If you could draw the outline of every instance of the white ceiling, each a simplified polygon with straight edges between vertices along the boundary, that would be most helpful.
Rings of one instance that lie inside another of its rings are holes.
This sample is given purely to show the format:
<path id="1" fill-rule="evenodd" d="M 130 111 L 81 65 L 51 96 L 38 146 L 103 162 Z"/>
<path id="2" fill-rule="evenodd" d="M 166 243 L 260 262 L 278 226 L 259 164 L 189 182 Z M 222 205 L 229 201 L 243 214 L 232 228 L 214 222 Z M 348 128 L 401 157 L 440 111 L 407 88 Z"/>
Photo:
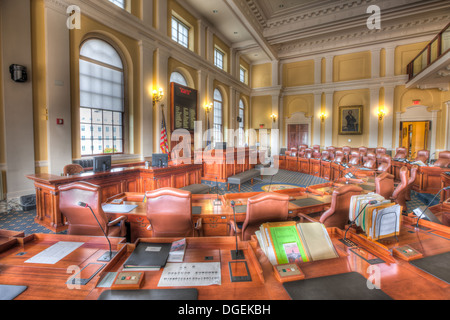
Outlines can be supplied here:
<path id="1" fill-rule="evenodd" d="M 389 31 L 380 30 L 376 36 L 379 41 L 388 41 L 390 29 L 395 30 L 397 26 L 412 23 L 422 18 L 446 12 L 450 14 L 450 1 L 445 0 L 310 0 L 177 0 L 199 18 L 202 18 L 220 34 L 230 46 L 236 49 L 248 62 L 256 64 L 279 59 L 279 54 L 294 46 L 301 47 L 314 41 L 323 41 L 330 38 L 351 37 L 356 34 L 362 34 L 367 33 L 367 19 L 371 16 L 367 12 L 367 8 L 372 4 L 379 6 L 381 10 L 383 27 Z M 448 20 L 434 24 L 431 33 L 440 31 L 434 29 L 445 26 Z M 358 41 L 370 43 L 370 39 L 362 36 Z"/>

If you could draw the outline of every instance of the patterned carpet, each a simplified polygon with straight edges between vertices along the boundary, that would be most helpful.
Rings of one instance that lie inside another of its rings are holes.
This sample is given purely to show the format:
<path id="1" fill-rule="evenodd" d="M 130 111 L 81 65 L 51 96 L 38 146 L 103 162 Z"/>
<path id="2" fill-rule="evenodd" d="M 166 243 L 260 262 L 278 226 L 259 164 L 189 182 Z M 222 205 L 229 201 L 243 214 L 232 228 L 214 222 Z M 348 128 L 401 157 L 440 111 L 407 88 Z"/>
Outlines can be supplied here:
<path id="1" fill-rule="evenodd" d="M 273 176 L 264 176 L 263 179 L 255 180 L 253 185 L 249 182 L 244 183 L 241 187 L 241 192 L 275 191 L 281 189 L 303 187 L 320 184 L 328 181 L 321 178 L 304 174 L 302 173 L 283 170 L 279 170 L 279 172 Z M 23 231 L 26 235 L 36 233 L 51 233 L 53 232 L 33 222 L 36 215 L 36 210 L 23 211 L 18 202 L 11 201 L 7 203 L 4 201 L 0 201 L 0 229 L 15 231 Z M 425 194 L 418 194 L 412 190 L 411 194 L 412 200 L 407 203 L 408 211 L 427 204 L 432 200 L 433 195 Z M 227 191 L 227 183 L 218 183 L 219 190 L 219 194 L 231 193 L 235 193 L 239 192 L 236 185 L 230 187 L 230 191 Z M 203 181 L 203 183 L 214 187 L 212 193 L 216 193 L 216 182 Z M 439 197 L 436 197 L 435 203 L 439 201 Z"/>

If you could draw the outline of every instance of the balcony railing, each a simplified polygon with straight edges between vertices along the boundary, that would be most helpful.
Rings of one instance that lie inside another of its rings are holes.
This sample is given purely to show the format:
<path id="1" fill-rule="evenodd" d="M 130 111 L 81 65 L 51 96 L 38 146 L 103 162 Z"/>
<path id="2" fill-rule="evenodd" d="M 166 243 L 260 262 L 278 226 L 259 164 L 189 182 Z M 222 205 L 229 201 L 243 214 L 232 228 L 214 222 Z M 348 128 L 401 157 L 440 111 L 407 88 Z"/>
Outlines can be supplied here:
<path id="1" fill-rule="evenodd" d="M 411 80 L 421 72 L 449 51 L 450 47 L 450 22 L 418 55 L 413 61 L 408 64 L 407 68 L 407 72 L 409 76 L 409 80 Z"/>

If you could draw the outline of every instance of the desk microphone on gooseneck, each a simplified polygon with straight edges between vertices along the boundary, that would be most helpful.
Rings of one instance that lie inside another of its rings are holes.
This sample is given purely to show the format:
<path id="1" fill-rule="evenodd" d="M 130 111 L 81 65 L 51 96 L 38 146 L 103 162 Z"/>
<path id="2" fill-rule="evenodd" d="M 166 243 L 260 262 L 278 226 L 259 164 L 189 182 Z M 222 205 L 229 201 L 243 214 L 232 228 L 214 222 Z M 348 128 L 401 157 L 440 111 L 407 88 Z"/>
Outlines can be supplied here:
<path id="1" fill-rule="evenodd" d="M 91 207 L 87 204 L 83 202 L 78 202 L 78 206 L 86 208 L 89 208 L 94 217 L 103 233 L 107 240 L 109 245 L 109 252 L 107 252 L 96 261 L 101 261 L 106 262 L 111 261 L 111 260 L 117 253 L 118 252 L 113 252 L 111 248 L 111 244 L 109 239 L 101 225 Z"/>
<path id="2" fill-rule="evenodd" d="M 233 260 L 241 260 L 246 259 L 242 250 L 238 250 L 238 244 L 237 229 L 237 225 L 235 211 L 235 202 L 232 200 L 230 203 L 230 204 L 233 209 L 234 220 L 235 234 L 236 245 L 236 249 L 231 251 L 231 255 Z"/>
<path id="3" fill-rule="evenodd" d="M 378 203 L 378 201 L 376 200 L 372 200 L 370 201 L 364 205 L 364 206 L 360 211 L 353 221 L 352 220 L 349 226 L 348 226 L 346 230 L 343 238 L 342 241 L 345 245 L 352 247 L 352 246 L 356 246 L 352 241 L 347 239 L 346 237 L 347 233 L 352 226 L 356 221 L 361 214 L 368 205 L 372 205 Z"/>
<path id="4" fill-rule="evenodd" d="M 419 209 L 421 213 L 418 218 L 416 223 L 415 226 L 417 229 L 419 226 L 419 221 L 424 215 L 428 217 L 427 218 L 433 222 L 435 222 L 441 224 L 441 223 L 431 212 L 431 210 L 427 215 L 426 213 L 428 209 L 431 205 L 437 196 L 438 195 L 443 191 L 446 190 L 450 190 L 450 186 L 448 186 L 441 189 L 441 190 L 437 192 L 433 198 L 423 210 L 422 208 L 424 207 L 419 207 Z"/>

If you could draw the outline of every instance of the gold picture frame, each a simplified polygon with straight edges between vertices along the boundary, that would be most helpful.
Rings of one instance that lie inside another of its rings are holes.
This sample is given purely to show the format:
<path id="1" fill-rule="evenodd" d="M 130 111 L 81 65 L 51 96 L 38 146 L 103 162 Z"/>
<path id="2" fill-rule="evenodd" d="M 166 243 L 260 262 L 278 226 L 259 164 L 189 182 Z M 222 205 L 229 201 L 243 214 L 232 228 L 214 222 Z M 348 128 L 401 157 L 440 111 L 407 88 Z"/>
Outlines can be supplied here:
<path id="1" fill-rule="evenodd" d="M 363 131 L 363 106 L 343 106 L 339 108 L 339 135 L 362 135 Z"/>

